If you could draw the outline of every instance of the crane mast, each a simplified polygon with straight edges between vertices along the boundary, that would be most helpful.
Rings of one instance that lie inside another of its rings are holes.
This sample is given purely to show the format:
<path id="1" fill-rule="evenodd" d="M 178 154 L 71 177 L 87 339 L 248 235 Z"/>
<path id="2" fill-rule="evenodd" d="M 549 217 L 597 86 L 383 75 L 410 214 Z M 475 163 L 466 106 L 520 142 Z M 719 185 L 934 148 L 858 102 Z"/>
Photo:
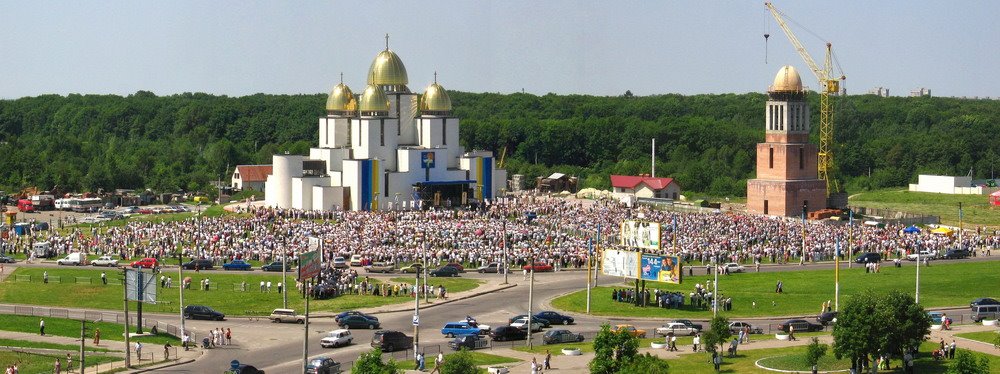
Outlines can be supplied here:
<path id="1" fill-rule="evenodd" d="M 832 171 L 834 162 L 832 148 L 834 125 L 834 113 L 830 96 L 839 94 L 840 88 L 840 81 L 832 76 L 832 43 L 826 42 L 826 53 L 823 67 L 818 66 L 814 60 L 785 21 L 786 17 L 769 2 L 765 2 L 766 7 L 798 53 L 818 80 L 820 87 L 820 140 L 818 156 L 818 177 L 827 183 L 827 197 L 832 192 L 839 192 L 839 186 L 834 178 L 830 175 Z"/>

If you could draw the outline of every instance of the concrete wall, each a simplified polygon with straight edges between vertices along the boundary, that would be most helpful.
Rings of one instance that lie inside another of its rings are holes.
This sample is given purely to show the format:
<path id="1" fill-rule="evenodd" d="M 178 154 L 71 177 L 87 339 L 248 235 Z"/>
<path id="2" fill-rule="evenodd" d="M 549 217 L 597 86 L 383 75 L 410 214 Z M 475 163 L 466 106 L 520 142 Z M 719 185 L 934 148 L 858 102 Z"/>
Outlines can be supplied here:
<path id="1" fill-rule="evenodd" d="M 274 155 L 272 158 L 272 174 L 268 176 L 265 188 L 265 205 L 283 208 L 291 208 L 292 204 L 292 178 L 302 177 L 304 156 L 298 155 Z"/>

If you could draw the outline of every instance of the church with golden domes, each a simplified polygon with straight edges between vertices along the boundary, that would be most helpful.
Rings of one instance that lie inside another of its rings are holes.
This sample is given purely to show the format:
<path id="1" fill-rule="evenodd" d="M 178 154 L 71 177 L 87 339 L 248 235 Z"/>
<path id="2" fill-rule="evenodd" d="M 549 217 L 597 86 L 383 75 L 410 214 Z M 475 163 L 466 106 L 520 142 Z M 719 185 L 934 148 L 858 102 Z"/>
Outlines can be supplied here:
<path id="1" fill-rule="evenodd" d="M 273 155 L 272 173 L 267 177 L 265 189 L 265 204 L 274 207 L 313 210 L 366 210 L 426 208 L 432 206 L 459 206 L 475 201 L 491 200 L 506 187 L 507 171 L 497 168 L 492 151 L 466 151 L 459 143 L 460 120 L 452 115 L 452 104 L 447 92 L 437 81 L 436 72 L 434 80 L 421 95 L 409 91 L 407 70 L 398 55 L 388 48 L 387 36 L 386 49 L 377 54 L 368 71 L 366 86 L 359 97 L 341 80 L 330 93 L 326 105 L 326 115 L 318 120 L 318 146 L 310 149 L 309 155 Z"/>

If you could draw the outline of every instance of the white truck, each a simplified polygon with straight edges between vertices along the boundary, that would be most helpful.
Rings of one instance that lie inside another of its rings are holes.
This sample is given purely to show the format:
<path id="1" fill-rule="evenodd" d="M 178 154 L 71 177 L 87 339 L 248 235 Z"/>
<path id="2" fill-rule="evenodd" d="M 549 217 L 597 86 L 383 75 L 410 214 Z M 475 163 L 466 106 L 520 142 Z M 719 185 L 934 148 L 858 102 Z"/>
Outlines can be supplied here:
<path id="1" fill-rule="evenodd" d="M 82 265 L 86 259 L 83 253 L 75 252 L 76 253 L 71 253 L 61 259 L 57 260 L 57 265 L 71 265 L 75 266 Z"/>

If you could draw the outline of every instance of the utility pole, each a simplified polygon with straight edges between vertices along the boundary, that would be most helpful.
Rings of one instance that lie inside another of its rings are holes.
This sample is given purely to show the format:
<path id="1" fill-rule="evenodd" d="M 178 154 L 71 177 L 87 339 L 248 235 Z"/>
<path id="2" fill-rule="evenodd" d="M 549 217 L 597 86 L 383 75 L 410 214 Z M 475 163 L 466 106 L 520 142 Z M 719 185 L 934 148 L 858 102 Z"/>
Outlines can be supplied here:
<path id="1" fill-rule="evenodd" d="M 718 272 L 719 268 L 717 258 L 718 260 L 718 254 L 713 254 L 712 260 L 714 271 L 713 294 L 713 318 L 717 317 L 718 307 L 718 292 L 717 288 L 718 284 Z"/>
<path id="2" fill-rule="evenodd" d="M 854 222 L 853 215 L 853 208 L 849 212 L 848 235 L 848 261 L 849 269 L 853 267 L 853 220 Z"/>
<path id="3" fill-rule="evenodd" d="M 835 299 L 835 311 L 839 311 L 839 277 L 840 255 L 840 236 L 836 236 L 835 251 Z"/>
<path id="4" fill-rule="evenodd" d="M 186 331 L 185 329 L 184 306 L 184 294 L 183 292 L 185 285 L 183 278 L 183 265 L 182 263 L 183 251 L 179 249 L 179 251 L 177 255 L 178 259 L 178 280 L 180 284 L 179 291 L 179 306 L 180 320 L 181 336 L 182 340 Z"/>
<path id="5" fill-rule="evenodd" d="M 917 257 L 916 274 L 915 297 L 915 303 L 919 304 L 919 278 L 921 258 L 920 253 L 920 247 L 918 247 L 917 250 Z"/>
<path id="6" fill-rule="evenodd" d="M 962 202 L 958 202 L 959 214 L 959 243 L 958 247 L 959 249 L 963 249 L 964 247 L 963 236 L 964 227 L 963 222 L 963 213 Z"/>
<path id="7" fill-rule="evenodd" d="M 529 291 L 527 321 L 528 322 L 527 327 L 528 334 L 527 335 L 527 344 L 530 350 L 532 347 L 532 336 L 533 332 L 532 325 L 533 317 L 532 313 L 533 295 L 534 271 L 535 260 L 534 255 L 529 257 L 530 274 L 529 283 Z"/>
<path id="8" fill-rule="evenodd" d="M 305 301 L 305 313 L 303 347 L 303 372 L 305 372 L 305 367 L 308 366 L 308 343 L 309 321 L 309 306 L 310 292 L 308 292 L 309 285 L 311 284 L 311 280 L 304 280 L 304 287 L 307 291 Z"/>
<path id="9" fill-rule="evenodd" d="M 588 252 L 587 275 L 587 289 L 586 312 L 589 316 L 591 307 L 591 260 L 593 253 L 593 238 L 588 239 Z"/>
<path id="10" fill-rule="evenodd" d="M 125 343 L 126 347 L 125 352 L 125 368 L 131 368 L 130 341 L 130 333 L 128 332 L 130 325 L 129 321 L 128 304 L 128 300 L 127 296 L 128 292 L 128 287 L 127 270 L 123 269 L 123 289 L 124 303 L 125 325 L 123 330 L 125 335 Z"/>
<path id="11" fill-rule="evenodd" d="M 806 214 L 807 206 L 803 203 L 802 210 L 802 241 L 800 255 L 800 265 L 805 265 L 806 245 Z"/>
<path id="12" fill-rule="evenodd" d="M 421 288 L 419 287 L 420 281 L 420 272 L 415 272 L 415 283 L 413 288 L 414 292 L 414 297 L 415 307 L 413 320 L 414 338 L 414 359 L 416 360 L 419 350 L 419 315 L 420 293 Z"/>
<path id="13" fill-rule="evenodd" d="M 508 274 L 509 266 L 507 254 L 508 251 L 509 239 L 506 228 L 507 217 L 504 217 L 502 233 L 503 241 L 502 240 L 503 255 L 503 259 L 502 263 L 498 267 L 498 271 L 502 272 L 504 278 L 502 284 L 504 285 L 508 284 Z"/>
<path id="14" fill-rule="evenodd" d="M 424 249 L 422 254 L 423 260 L 423 265 L 419 271 L 423 273 L 424 286 L 427 288 L 428 281 L 427 262 L 427 251 L 429 248 L 430 244 L 425 232 L 425 239 Z M 430 288 L 424 291 L 425 303 L 429 303 L 429 294 Z"/>
<path id="15" fill-rule="evenodd" d="M 288 264 L 287 261 L 287 250 L 286 246 L 282 245 L 281 249 L 282 251 L 282 285 L 281 289 L 283 301 L 283 308 L 286 309 L 288 308 L 287 292 L 287 282 L 286 277 Z M 283 243 L 284 244 L 285 239 L 283 239 Z"/>
<path id="16" fill-rule="evenodd" d="M 80 355 L 80 360 L 79 358 L 80 366 L 80 374 L 83 374 L 85 369 L 85 353 L 86 331 L 86 319 L 81 319 L 81 332 Z M 68 370 L 72 370 L 72 368 L 67 368 Z"/>

